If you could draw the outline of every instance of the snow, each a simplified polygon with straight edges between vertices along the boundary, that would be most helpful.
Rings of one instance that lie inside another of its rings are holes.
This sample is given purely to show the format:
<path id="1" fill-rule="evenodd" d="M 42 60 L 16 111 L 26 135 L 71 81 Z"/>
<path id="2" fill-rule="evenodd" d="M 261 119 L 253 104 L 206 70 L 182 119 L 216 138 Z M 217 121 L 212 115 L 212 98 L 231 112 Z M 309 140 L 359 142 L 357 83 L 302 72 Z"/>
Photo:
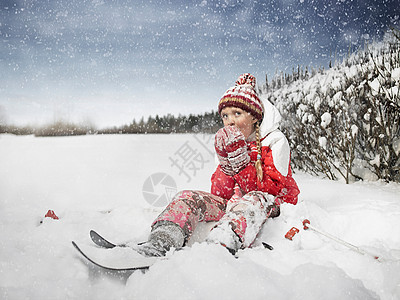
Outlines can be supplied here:
<path id="1" fill-rule="evenodd" d="M 374 159 L 370 161 L 371 166 L 372 165 L 376 165 L 378 168 L 380 165 L 380 156 L 381 155 L 377 154 Z"/>
<path id="2" fill-rule="evenodd" d="M 369 82 L 369 84 L 372 90 L 372 94 L 374 95 L 378 95 L 381 88 L 381 85 L 379 77 L 375 78 L 372 82 Z"/>
<path id="3" fill-rule="evenodd" d="M 392 145 L 394 152 L 395 150 L 396 155 L 399 155 L 400 151 L 400 138 L 397 138 L 393 140 L 393 147 Z"/>
<path id="4" fill-rule="evenodd" d="M 358 127 L 357 126 L 353 124 L 351 127 L 352 138 L 353 137 L 355 137 L 357 135 L 358 131 Z"/>
<path id="5" fill-rule="evenodd" d="M 328 142 L 326 138 L 327 137 L 319 137 L 319 144 L 322 148 L 326 149 L 327 144 Z"/>
<path id="6" fill-rule="evenodd" d="M 335 182 L 298 172 L 294 174 L 301 191 L 298 205 L 283 204 L 280 217 L 267 221 L 253 247 L 239 252 L 238 260 L 222 247 L 199 242 L 212 224 L 203 224 L 199 226 L 187 249 L 172 254 L 170 259 L 157 262 L 145 273 L 138 271 L 129 276 L 114 276 L 86 265 L 71 244 L 72 239 L 84 247 L 92 247 L 88 231 L 92 228 L 114 242 L 143 241 L 148 235 L 151 222 L 163 209 L 149 204 L 143 192 L 144 182 L 157 173 L 166 173 L 175 181 L 177 190 L 188 189 L 210 190 L 210 175 L 215 167 L 212 152 L 212 136 L 189 135 L 117 135 L 46 138 L 23 136 L 0 135 L 0 299 L 284 299 L 400 299 L 400 185 L 395 183 L 373 182 L 359 182 L 349 185 L 339 181 Z M 307 217 L 313 226 L 381 257 L 382 262 L 358 253 L 310 230 L 303 230 L 302 221 Z M 291 241 L 283 237 L 293 226 L 301 230 Z M 60 220 L 42 219 L 49 209 L 53 209 Z M 262 240 L 275 248 L 271 251 L 261 246 Z M 161 193 L 159 187 L 153 193 Z"/>
<path id="7" fill-rule="evenodd" d="M 331 114 L 329 112 L 325 112 L 321 117 L 321 127 L 324 128 L 328 127 L 331 122 L 332 118 Z"/>
<path id="8" fill-rule="evenodd" d="M 400 81 L 400 68 L 396 68 L 392 70 L 391 76 L 394 81 Z"/>

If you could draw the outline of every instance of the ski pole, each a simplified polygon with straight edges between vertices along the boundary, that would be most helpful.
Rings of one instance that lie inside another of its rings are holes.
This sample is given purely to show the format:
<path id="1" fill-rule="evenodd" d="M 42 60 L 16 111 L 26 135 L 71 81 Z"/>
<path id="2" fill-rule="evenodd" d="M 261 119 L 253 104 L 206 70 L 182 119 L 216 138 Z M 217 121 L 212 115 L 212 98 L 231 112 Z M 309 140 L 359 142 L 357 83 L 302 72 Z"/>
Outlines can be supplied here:
<path id="1" fill-rule="evenodd" d="M 381 262 L 381 258 L 378 256 L 370 253 L 361 248 L 342 240 L 330 234 L 320 230 L 310 225 L 310 221 L 306 218 L 303 222 L 304 230 L 310 229 L 331 239 L 345 246 L 354 251 L 364 255 L 368 255 Z"/>

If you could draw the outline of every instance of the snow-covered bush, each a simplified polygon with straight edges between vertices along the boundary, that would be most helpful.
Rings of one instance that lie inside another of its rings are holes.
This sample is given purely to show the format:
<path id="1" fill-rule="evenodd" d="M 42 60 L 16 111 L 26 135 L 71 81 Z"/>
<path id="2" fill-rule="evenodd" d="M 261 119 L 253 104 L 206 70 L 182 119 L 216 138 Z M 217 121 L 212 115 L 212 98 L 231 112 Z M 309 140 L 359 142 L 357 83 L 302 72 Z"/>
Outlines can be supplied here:
<path id="1" fill-rule="evenodd" d="M 294 167 L 315 174 L 322 174 L 331 179 L 342 177 L 348 182 L 355 179 L 383 179 L 387 181 L 400 181 L 399 169 L 400 163 L 400 96 L 399 92 L 400 78 L 400 42 L 388 33 L 383 42 L 374 44 L 350 56 L 342 63 L 326 71 L 318 72 L 311 77 L 295 81 L 278 89 L 272 90 L 260 89 L 267 92 L 263 95 L 276 105 L 283 117 L 283 129 L 290 142 L 292 151 L 292 162 Z"/>
<path id="2" fill-rule="evenodd" d="M 400 164 L 400 153 L 399 149 L 400 133 L 400 95 L 399 91 L 400 81 L 400 59 L 399 42 L 395 43 L 389 43 L 389 47 L 378 52 L 370 52 L 371 60 L 374 65 L 373 71 L 368 79 L 362 82 L 360 86 L 354 92 L 352 97 L 359 99 L 358 111 L 359 115 L 359 131 L 357 144 L 359 157 L 368 164 L 369 169 L 373 171 L 378 177 L 388 181 L 393 180 L 400 182 L 400 176 L 399 172 Z M 361 102 L 365 99 L 369 100 Z"/>

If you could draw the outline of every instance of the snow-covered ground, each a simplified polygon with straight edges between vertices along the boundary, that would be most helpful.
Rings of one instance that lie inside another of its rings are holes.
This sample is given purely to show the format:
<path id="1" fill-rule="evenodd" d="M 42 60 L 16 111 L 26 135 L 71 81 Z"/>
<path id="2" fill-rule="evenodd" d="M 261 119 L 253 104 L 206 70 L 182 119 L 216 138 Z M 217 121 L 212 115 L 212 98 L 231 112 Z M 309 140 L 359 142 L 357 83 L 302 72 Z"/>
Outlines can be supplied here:
<path id="1" fill-rule="evenodd" d="M 175 192 L 182 189 L 209 190 L 211 173 L 215 167 L 212 151 L 212 136 L 189 135 L 121 135 L 44 138 L 21 136 L 0 135 L 0 299 L 268 299 L 400 299 L 400 185 L 395 183 L 363 182 L 346 185 L 342 182 L 334 182 L 300 173 L 294 175 L 301 190 L 299 202 L 296 206 L 284 204 L 280 218 L 267 221 L 253 248 L 241 251 L 237 260 L 221 246 L 191 242 L 191 247 L 176 253 L 168 260 L 158 262 L 145 273 L 138 271 L 127 277 L 115 277 L 86 266 L 70 243 L 73 239 L 82 245 L 90 245 L 89 230 L 94 229 L 114 242 L 145 240 L 152 221 Z M 301 221 L 307 217 L 314 226 L 382 257 L 382 262 L 355 252 L 310 230 L 303 230 Z M 283 237 L 293 226 L 301 230 L 291 241 Z M 54 210 L 60 220 L 42 219 L 49 209 Z M 262 240 L 275 247 L 272 251 L 260 247 Z M 207 226 L 201 226 L 195 237 L 199 240 Z"/>

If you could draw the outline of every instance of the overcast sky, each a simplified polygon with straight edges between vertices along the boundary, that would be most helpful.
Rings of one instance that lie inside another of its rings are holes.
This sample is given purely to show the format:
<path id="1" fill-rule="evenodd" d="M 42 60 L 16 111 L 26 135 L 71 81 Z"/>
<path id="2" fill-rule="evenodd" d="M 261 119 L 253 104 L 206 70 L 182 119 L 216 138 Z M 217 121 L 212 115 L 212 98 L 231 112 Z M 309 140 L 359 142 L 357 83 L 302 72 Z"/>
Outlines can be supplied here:
<path id="1" fill-rule="evenodd" d="M 76 122 L 91 122 L 100 127 L 127 124 L 144 116 L 155 115 L 200 113 L 215 110 L 219 99 L 241 73 L 250 72 L 256 76 L 259 84 L 265 83 L 265 74 L 271 79 L 277 70 L 289 72 L 299 64 L 305 66 L 328 66 L 331 57 L 346 54 L 349 48 L 355 49 L 382 36 L 389 26 L 399 26 L 400 11 L 398 0 L 289 0 L 227 1 L 105 0 L 0 0 L 0 120 L 19 125 L 28 124 L 41 124 L 60 119 Z"/>

